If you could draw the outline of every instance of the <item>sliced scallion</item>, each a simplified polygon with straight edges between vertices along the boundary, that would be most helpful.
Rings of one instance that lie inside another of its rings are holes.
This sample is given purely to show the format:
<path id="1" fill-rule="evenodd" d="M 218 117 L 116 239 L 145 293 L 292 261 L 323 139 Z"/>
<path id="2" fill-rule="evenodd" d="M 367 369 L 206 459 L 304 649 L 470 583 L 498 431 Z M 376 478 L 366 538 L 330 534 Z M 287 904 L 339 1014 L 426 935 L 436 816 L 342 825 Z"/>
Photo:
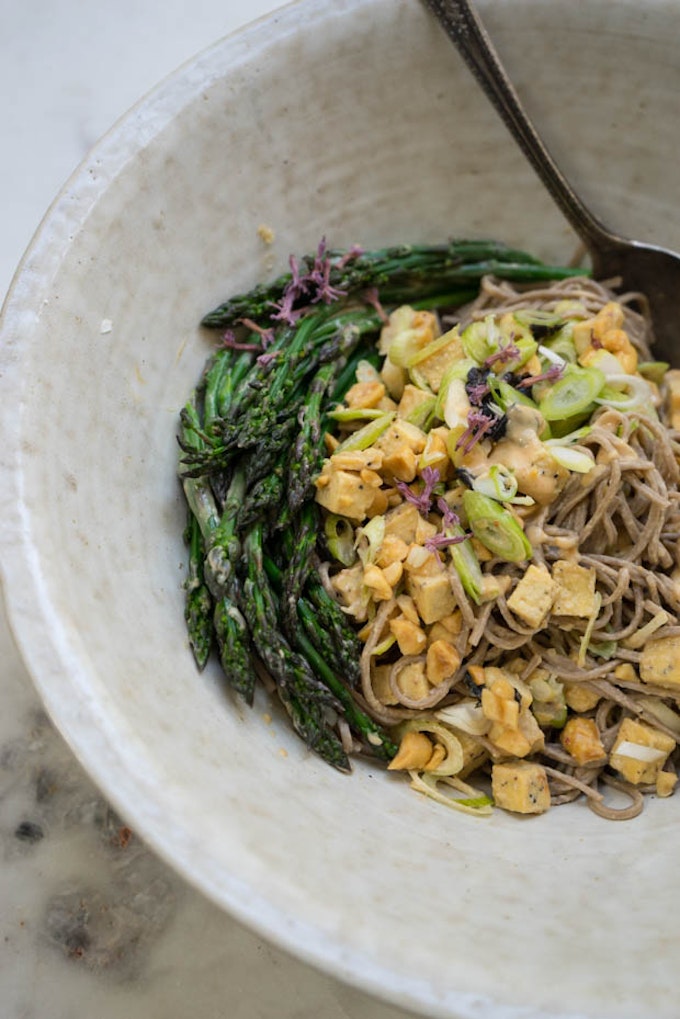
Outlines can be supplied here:
<path id="1" fill-rule="evenodd" d="M 345 439 L 336 449 L 334 453 L 356 450 L 361 450 L 366 449 L 375 443 L 389 426 L 396 415 L 396 412 L 390 411 L 371 421 Z"/>
<path id="2" fill-rule="evenodd" d="M 324 523 L 324 532 L 327 546 L 331 555 L 344 566 L 350 566 L 356 561 L 356 551 L 354 547 L 354 532 L 352 526 L 346 518 L 335 514 L 329 514 Z"/>
<path id="3" fill-rule="evenodd" d="M 552 422 L 573 418 L 586 411 L 599 395 L 605 384 L 606 376 L 596 368 L 587 368 L 572 364 L 567 367 L 563 377 L 553 384 L 539 403 L 539 410 L 546 420 Z"/>
<path id="4" fill-rule="evenodd" d="M 478 492 L 467 490 L 463 496 L 463 508 L 474 536 L 490 551 L 499 558 L 508 562 L 522 562 L 532 557 L 532 548 L 522 528 L 511 512 L 491 498 Z"/>

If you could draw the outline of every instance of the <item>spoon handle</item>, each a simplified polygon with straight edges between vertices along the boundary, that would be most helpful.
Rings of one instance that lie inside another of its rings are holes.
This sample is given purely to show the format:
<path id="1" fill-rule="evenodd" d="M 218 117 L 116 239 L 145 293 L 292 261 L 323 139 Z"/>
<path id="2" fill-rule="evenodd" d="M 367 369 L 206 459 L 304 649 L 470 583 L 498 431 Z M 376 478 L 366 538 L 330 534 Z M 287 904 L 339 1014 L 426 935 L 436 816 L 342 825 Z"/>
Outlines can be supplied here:
<path id="1" fill-rule="evenodd" d="M 426 0 L 426 2 L 465 60 L 488 97 L 494 105 L 522 150 L 558 206 L 591 253 L 599 253 L 618 244 L 622 239 L 613 234 L 591 213 L 571 187 L 528 117 L 514 88 L 503 67 L 491 40 L 474 8 L 468 0 Z"/>

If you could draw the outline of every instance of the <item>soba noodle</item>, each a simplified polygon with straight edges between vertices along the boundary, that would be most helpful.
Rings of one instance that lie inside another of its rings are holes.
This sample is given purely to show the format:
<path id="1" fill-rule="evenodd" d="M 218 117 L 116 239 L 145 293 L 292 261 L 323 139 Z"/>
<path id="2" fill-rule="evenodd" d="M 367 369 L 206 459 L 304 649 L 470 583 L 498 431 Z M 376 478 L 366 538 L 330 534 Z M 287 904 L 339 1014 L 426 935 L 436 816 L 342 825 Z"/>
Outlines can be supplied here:
<path id="1" fill-rule="evenodd" d="M 410 726 L 436 746 L 442 723 L 456 735 L 471 766 L 447 772 L 460 778 L 473 774 L 483 788 L 495 766 L 510 762 L 542 767 L 552 806 L 582 798 L 601 817 L 624 819 L 638 815 L 646 792 L 669 795 L 675 783 L 676 744 L 680 737 L 680 677 L 639 676 L 649 643 L 680 638 L 680 491 L 680 434 L 671 425 L 660 379 L 657 415 L 641 409 L 599 405 L 569 448 L 594 460 L 588 472 L 573 472 L 553 499 L 510 506 L 531 545 L 530 563 L 546 578 L 557 574 L 556 564 L 576 564 L 594 583 L 595 610 L 586 617 L 551 612 L 535 626 L 515 610 L 513 595 L 527 570 L 527 559 L 512 562 L 488 552 L 479 563 L 484 583 L 495 585 L 495 597 L 474 600 L 456 568 L 447 563 L 451 608 L 443 621 L 416 623 L 427 635 L 421 649 L 397 653 L 394 619 L 413 610 L 412 600 L 399 580 L 388 598 L 363 600 L 364 613 L 353 611 L 363 639 L 361 701 L 374 720 L 401 736 Z M 623 328 L 641 363 L 652 361 L 650 328 L 644 297 L 638 294 L 615 295 L 608 286 L 582 277 L 539 288 L 518 290 L 509 283 L 486 278 L 476 301 L 440 324 L 446 330 L 510 313 L 554 313 L 564 320 L 594 318 L 614 301 L 623 308 Z M 537 708 L 536 691 L 553 692 L 567 713 L 541 725 L 541 735 L 527 754 L 516 755 L 492 738 L 489 718 L 482 719 L 480 703 L 492 703 L 489 677 L 510 679 L 519 716 Z M 449 626 L 450 659 L 459 665 L 435 683 L 403 691 L 399 677 L 417 664 L 421 678 L 433 630 L 442 635 Z M 567 720 L 577 718 L 603 752 L 589 760 L 572 752 L 563 737 Z M 641 760 L 664 759 L 654 782 L 632 781 L 614 752 L 617 745 Z M 470 707 L 471 724 L 447 723 L 447 708 Z M 648 746 L 620 740 L 633 722 Z M 340 571 L 337 562 L 323 565 L 330 586 Z M 452 469 L 445 486 L 457 490 L 466 486 Z M 427 766 L 402 766 L 413 777 L 427 775 Z M 382 480 L 394 506 L 395 482 Z M 627 801 L 622 808 L 610 798 L 623 793 Z M 360 551 L 363 532 L 354 521 Z M 435 765 L 429 769 L 435 777 L 445 773 Z"/>

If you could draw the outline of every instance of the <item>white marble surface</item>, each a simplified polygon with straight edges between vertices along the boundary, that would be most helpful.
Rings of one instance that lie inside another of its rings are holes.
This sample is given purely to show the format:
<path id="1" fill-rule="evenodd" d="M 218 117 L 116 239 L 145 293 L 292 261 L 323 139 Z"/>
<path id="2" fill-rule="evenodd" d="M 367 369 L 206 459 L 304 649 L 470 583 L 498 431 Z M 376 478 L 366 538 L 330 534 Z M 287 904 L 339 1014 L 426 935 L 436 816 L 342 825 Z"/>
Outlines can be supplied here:
<path id="1" fill-rule="evenodd" d="M 407 1016 L 307 967 L 251 934 L 211 905 L 160 862 L 108 807 L 46 718 L 13 642 L 0 604 L 0 946 L 0 1013 L 4 1019 L 84 1019 L 95 1013 L 100 1019 L 184 1019 L 189 1015 L 215 1019 L 394 1019 Z M 0 233 L 0 293 L 4 294 L 24 250 L 48 205 L 92 144 L 135 100 L 175 67 L 215 39 L 277 6 L 269 0 L 162 0 L 88 0 L 23 0 L 22 5 L 5 3 L 0 12 L 0 87 L 5 100 L 0 126 L 2 225 Z"/>

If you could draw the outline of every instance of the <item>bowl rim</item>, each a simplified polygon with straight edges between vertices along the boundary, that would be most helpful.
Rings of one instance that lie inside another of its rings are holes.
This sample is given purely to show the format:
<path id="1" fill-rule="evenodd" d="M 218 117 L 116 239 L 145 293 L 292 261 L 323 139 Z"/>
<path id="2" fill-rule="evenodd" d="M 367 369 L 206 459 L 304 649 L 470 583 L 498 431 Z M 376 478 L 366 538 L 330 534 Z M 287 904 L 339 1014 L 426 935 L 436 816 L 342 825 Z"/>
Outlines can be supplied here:
<path id="1" fill-rule="evenodd" d="M 52 719 L 85 769 L 118 811 L 129 819 L 150 848 L 186 881 L 258 935 L 327 974 L 403 1008 L 449 1019 L 557 1019 L 556 1014 L 527 1006 L 521 1008 L 451 988 L 442 996 L 424 981 L 376 962 L 355 948 L 341 932 L 329 936 L 302 918 L 290 916 L 235 873 L 222 872 L 219 884 L 203 868 L 198 874 L 192 865 L 191 844 L 177 820 L 169 831 L 168 818 L 159 814 L 152 799 L 137 786 L 109 779 L 112 763 L 119 767 L 121 759 L 106 748 L 97 750 L 80 739 L 82 723 L 94 706 L 70 705 L 57 700 L 53 684 L 45 679 L 55 668 L 35 638 L 35 611 L 30 604 L 32 589 L 24 591 L 26 554 L 37 560 L 36 552 L 21 543 L 27 536 L 15 504 L 22 486 L 10 469 L 12 453 L 19 454 L 20 426 L 14 419 L 13 384 L 18 380 L 15 350 L 32 331 L 37 317 L 36 300 L 45 293 L 74 232 L 130 157 L 163 128 L 206 84 L 206 74 L 220 79 L 234 62 L 252 59 L 253 52 L 269 44 L 280 31 L 328 14 L 328 0 L 291 0 L 287 4 L 243 26 L 194 55 L 145 94 L 113 124 L 85 156 L 50 204 L 14 273 L 0 316 L 0 422 L 7 440 L 0 454 L 0 467 L 9 480 L 0 493 L 0 571 L 5 592 L 8 621 L 24 663 Z M 365 0 L 341 0 L 342 9 L 359 17 Z M 48 630 L 50 605 L 41 606 L 40 628 Z M 136 130 L 133 145 L 118 144 L 134 122 Z M 89 168 L 98 160 L 101 171 L 94 177 Z M 58 672 L 63 673 L 68 662 L 60 660 Z M 392 0 L 371 0 L 386 7 Z"/>

